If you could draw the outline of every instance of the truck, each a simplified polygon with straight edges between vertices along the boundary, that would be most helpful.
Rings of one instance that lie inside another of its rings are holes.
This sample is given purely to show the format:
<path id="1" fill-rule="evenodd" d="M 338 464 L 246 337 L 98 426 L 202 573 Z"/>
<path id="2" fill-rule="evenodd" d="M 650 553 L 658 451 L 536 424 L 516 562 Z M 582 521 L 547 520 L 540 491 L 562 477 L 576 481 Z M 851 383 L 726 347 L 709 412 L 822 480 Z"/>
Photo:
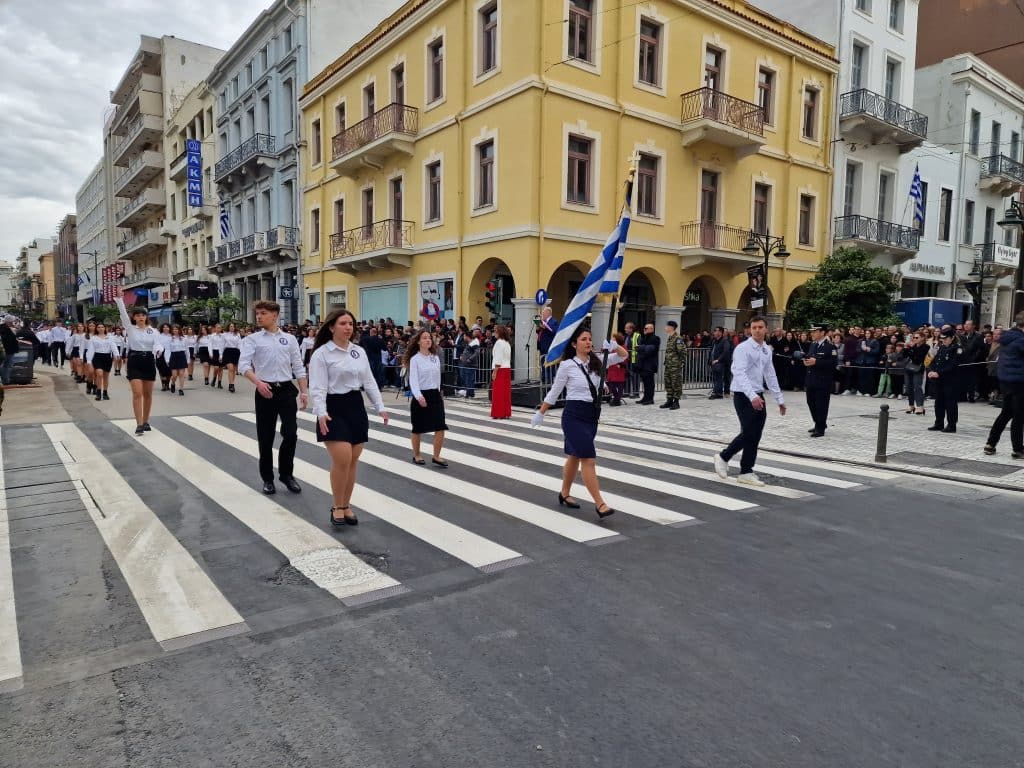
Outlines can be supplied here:
<path id="1" fill-rule="evenodd" d="M 973 310 L 973 303 L 968 301 L 928 297 L 902 299 L 895 302 L 893 308 L 896 315 L 900 317 L 901 321 L 912 328 L 917 328 L 923 325 L 941 326 L 947 324 L 955 326 L 970 318 Z"/>

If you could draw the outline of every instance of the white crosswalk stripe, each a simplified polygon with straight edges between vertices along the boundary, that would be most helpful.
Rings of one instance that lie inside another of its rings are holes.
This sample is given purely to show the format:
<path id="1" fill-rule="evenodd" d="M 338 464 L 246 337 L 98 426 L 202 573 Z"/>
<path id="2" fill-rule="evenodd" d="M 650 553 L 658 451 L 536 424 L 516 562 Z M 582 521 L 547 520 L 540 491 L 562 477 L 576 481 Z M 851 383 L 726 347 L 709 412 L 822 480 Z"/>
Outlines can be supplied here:
<path id="1" fill-rule="evenodd" d="M 170 649 L 247 630 L 243 619 L 184 548 L 103 455 L 97 451 L 87 437 L 73 424 L 45 424 L 45 429 L 70 478 L 81 482 L 76 485 L 81 500 L 104 540 L 134 596 L 154 638 L 165 648 Z"/>
<path id="2" fill-rule="evenodd" d="M 157 432 L 152 432 L 138 442 L 200 490 L 205 492 L 217 488 L 217 503 L 286 557 L 291 565 L 313 583 L 344 602 L 364 602 L 367 596 L 387 589 L 391 595 L 399 586 L 399 582 L 369 566 L 327 533 L 303 520 L 172 439 Z M 133 421 L 114 422 L 129 434 L 136 428 Z M 205 422 L 199 428 L 214 424 Z"/>
<path id="3" fill-rule="evenodd" d="M 12 564 L 10 546 L 11 544 L 3 458 L 2 435 L 0 433 L 0 692 L 21 689 L 23 681 L 23 673 L 16 612 Z"/>

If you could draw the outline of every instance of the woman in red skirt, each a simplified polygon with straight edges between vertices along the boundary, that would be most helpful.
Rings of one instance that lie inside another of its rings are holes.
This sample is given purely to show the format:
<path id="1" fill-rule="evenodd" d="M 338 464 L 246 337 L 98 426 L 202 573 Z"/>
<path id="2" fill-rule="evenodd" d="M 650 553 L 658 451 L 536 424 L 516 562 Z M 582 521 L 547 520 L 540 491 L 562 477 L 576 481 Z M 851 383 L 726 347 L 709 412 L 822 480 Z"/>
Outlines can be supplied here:
<path id="1" fill-rule="evenodd" d="M 491 415 L 492 419 L 511 419 L 511 347 L 508 341 L 508 331 L 505 325 L 495 325 L 494 333 L 495 339 L 492 354 L 492 374 Z"/>

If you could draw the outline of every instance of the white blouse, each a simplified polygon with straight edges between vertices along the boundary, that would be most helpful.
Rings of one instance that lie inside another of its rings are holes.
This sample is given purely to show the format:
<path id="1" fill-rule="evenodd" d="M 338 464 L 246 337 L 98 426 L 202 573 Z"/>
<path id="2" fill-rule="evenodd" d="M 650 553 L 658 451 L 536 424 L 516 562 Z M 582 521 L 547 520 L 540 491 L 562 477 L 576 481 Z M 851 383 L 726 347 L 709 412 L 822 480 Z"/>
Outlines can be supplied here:
<path id="1" fill-rule="evenodd" d="M 187 335 L 183 337 L 185 339 L 187 346 L 189 350 L 194 350 L 196 346 L 197 337 L 194 335 Z"/>
<path id="2" fill-rule="evenodd" d="M 104 337 L 92 336 L 86 344 L 84 356 L 87 363 L 90 365 L 95 354 L 109 354 L 116 358 L 120 358 L 120 351 L 116 341 L 113 337 L 109 336 Z"/>
<path id="3" fill-rule="evenodd" d="M 222 352 L 226 347 L 225 341 L 222 334 L 214 333 L 207 336 L 208 345 L 211 352 Z"/>
<path id="4" fill-rule="evenodd" d="M 440 390 L 441 384 L 441 365 L 439 356 L 419 352 L 410 359 L 409 374 L 409 385 L 413 398 L 420 398 L 424 390 Z"/>
<path id="5" fill-rule="evenodd" d="M 126 343 L 124 336 L 120 334 L 110 334 L 109 336 L 115 343 L 120 351 L 124 351 Z"/>
<path id="6" fill-rule="evenodd" d="M 224 349 L 240 349 L 241 343 L 241 338 L 239 334 L 232 332 L 226 332 L 222 334 Z"/>
<path id="7" fill-rule="evenodd" d="M 210 350 L 210 335 L 205 334 L 197 338 L 197 348 L 202 349 Z"/>
<path id="8" fill-rule="evenodd" d="M 600 374 L 589 370 L 589 360 L 585 361 L 575 357 L 561 362 L 556 373 L 552 386 L 544 401 L 554 406 L 562 390 L 566 389 L 566 399 L 571 400 L 592 403 L 593 399 L 587 380 L 588 375 L 596 391 L 600 384 Z M 626 358 L 616 353 L 609 353 L 606 365 L 610 366 L 623 362 Z M 587 371 L 585 375 L 583 368 Z"/>
<path id="9" fill-rule="evenodd" d="M 121 324 L 125 329 L 127 341 L 128 351 L 159 354 L 160 344 L 159 335 L 156 330 L 149 326 L 141 329 L 134 325 L 128 314 L 123 298 L 116 298 L 115 302 L 119 310 Z"/>
<path id="10" fill-rule="evenodd" d="M 315 343 L 315 338 L 307 336 L 302 338 L 299 344 L 300 351 L 304 356 L 306 351 L 312 350 Z"/>
<path id="11" fill-rule="evenodd" d="M 189 345 L 187 339 L 184 337 L 175 337 L 171 336 L 164 346 L 164 352 L 163 356 L 166 362 L 169 363 L 173 352 L 187 352 Z"/>
<path id="12" fill-rule="evenodd" d="M 508 341 L 501 339 L 496 339 L 493 347 L 492 358 L 492 368 L 511 368 L 511 346 Z"/>
<path id="13" fill-rule="evenodd" d="M 308 378 L 312 413 L 317 416 L 327 415 L 326 400 L 328 394 L 342 394 L 363 389 L 371 401 L 378 414 L 384 413 L 385 409 L 381 394 L 371 371 L 367 355 L 364 350 L 355 343 L 351 343 L 344 349 L 332 341 L 328 341 L 314 352 L 310 360 Z"/>

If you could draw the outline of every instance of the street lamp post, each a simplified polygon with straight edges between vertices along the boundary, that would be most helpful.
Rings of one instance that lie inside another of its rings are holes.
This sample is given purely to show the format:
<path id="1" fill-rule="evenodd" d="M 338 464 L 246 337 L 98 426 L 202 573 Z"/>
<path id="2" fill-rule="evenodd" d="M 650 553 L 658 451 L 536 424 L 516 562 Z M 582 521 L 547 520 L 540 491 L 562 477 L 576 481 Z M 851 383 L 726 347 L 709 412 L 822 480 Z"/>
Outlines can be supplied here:
<path id="1" fill-rule="evenodd" d="M 1009 230 L 1015 229 L 1022 234 L 1017 243 L 1019 249 L 1024 253 L 1024 204 L 1019 200 L 1011 200 L 1010 204 L 1005 213 L 1004 219 L 998 222 L 999 226 Z M 1018 256 L 1015 281 L 1015 295 L 1013 303 L 1013 317 L 1024 308 L 1024 265 Z"/>
<path id="2" fill-rule="evenodd" d="M 768 283 L 769 257 L 773 254 L 779 259 L 783 260 L 791 256 L 785 245 L 784 237 L 771 236 L 767 230 L 762 234 L 751 229 L 747 242 L 742 249 L 744 253 L 755 255 L 759 253 L 763 255 L 765 287 L 765 295 L 763 311 L 767 315 L 768 303 Z"/>

